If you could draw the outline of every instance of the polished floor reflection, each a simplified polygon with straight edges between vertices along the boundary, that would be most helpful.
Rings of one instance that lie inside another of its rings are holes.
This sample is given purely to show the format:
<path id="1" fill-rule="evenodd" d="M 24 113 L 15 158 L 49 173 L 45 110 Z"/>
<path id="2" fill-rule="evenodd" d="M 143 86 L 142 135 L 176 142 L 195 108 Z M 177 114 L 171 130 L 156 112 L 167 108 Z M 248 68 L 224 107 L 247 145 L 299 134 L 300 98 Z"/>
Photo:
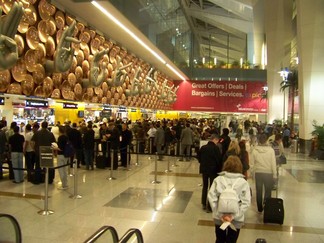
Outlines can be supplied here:
<path id="1" fill-rule="evenodd" d="M 135 188 L 131 187 L 121 193 L 108 203 L 105 206 L 121 208 L 125 208 L 141 210 L 152 210 L 164 212 L 183 213 L 185 210 L 192 196 L 193 192 L 189 191 L 177 191 L 173 188 L 169 191 L 165 191 L 157 189 L 141 188 Z"/>
<path id="2" fill-rule="evenodd" d="M 157 173 L 155 173 L 155 158 L 147 155 L 138 156 L 139 167 L 133 164 L 130 170 L 119 169 L 112 172 L 116 180 L 107 180 L 111 176 L 109 170 L 96 169 L 92 171 L 78 169 L 78 192 L 74 191 L 74 176 L 69 177 L 69 190 L 58 190 L 59 184 L 59 177 L 57 171 L 54 185 L 49 185 L 48 209 L 53 210 L 54 214 L 46 216 L 39 215 L 37 212 L 44 209 L 44 202 L 45 188 L 44 184 L 34 185 L 26 181 L 20 184 L 15 184 L 7 179 L 0 180 L 0 212 L 13 215 L 19 222 L 22 230 L 23 242 L 46 242 L 82 242 L 103 225 L 110 225 L 115 227 L 121 237 L 130 228 L 139 228 L 142 232 L 146 243 L 207 243 L 215 242 L 214 228 L 211 214 L 202 210 L 200 202 L 201 192 L 201 178 L 198 173 L 200 164 L 194 159 L 188 162 L 177 161 L 176 157 L 171 157 L 157 163 Z M 285 211 L 285 220 L 283 225 L 263 224 L 263 216 L 257 212 L 256 207 L 254 182 L 252 178 L 248 179 L 253 192 L 252 204 L 246 215 L 246 225 L 242 228 L 238 243 L 253 243 L 258 238 L 265 238 L 267 242 L 280 243 L 300 242 L 305 243 L 324 243 L 324 180 L 324 162 L 312 159 L 303 154 L 294 154 L 287 150 L 288 163 L 279 169 L 279 187 L 278 196 L 284 199 Z M 81 199 L 72 196 L 77 194 L 82 195 Z M 160 183 L 152 183 L 156 178 Z M 133 162 L 137 161 L 133 154 Z"/>

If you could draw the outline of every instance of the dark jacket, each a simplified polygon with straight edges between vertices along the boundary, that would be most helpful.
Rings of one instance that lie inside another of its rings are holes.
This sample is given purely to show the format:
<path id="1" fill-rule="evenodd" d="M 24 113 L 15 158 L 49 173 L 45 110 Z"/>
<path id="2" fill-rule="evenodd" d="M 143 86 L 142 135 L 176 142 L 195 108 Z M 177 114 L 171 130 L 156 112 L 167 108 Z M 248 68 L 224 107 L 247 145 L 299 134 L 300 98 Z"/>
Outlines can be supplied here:
<path id="1" fill-rule="evenodd" d="M 59 136 L 58 139 L 57 143 L 59 148 L 59 149 L 57 153 L 58 155 L 62 155 L 64 154 L 64 150 L 67 142 L 68 142 L 68 137 L 65 135 L 63 134 Z"/>
<path id="2" fill-rule="evenodd" d="M 225 134 L 221 135 L 219 142 L 222 146 L 222 155 L 224 156 L 228 149 L 229 145 L 231 141 L 231 138 L 227 135 L 223 135 Z"/>
<path id="3" fill-rule="evenodd" d="M 200 168 L 199 172 L 203 174 L 215 175 L 215 176 L 222 171 L 222 167 L 223 165 L 222 160 L 222 156 L 220 152 L 219 148 L 214 142 L 210 141 L 206 144 L 206 145 L 202 146 L 198 152 L 198 160 L 200 164 Z"/>
<path id="4" fill-rule="evenodd" d="M 72 144 L 75 149 L 82 149 L 82 135 L 80 131 L 74 128 L 73 128 L 71 129 L 70 129 L 68 133 L 67 134 L 67 135 L 69 139 L 69 140 Z"/>
<path id="5" fill-rule="evenodd" d="M 120 130 L 116 127 L 112 128 L 114 129 L 108 131 L 109 135 L 110 133 L 111 135 L 108 139 L 108 140 L 110 143 L 111 149 L 118 149 L 120 145 Z"/>
<path id="6" fill-rule="evenodd" d="M 121 136 L 122 138 L 120 144 L 120 149 L 126 149 L 127 147 L 127 145 L 131 145 L 132 140 L 133 136 L 131 131 L 127 129 L 121 132 Z"/>
<path id="7" fill-rule="evenodd" d="M 83 139 L 84 149 L 89 150 L 94 150 L 95 141 L 94 137 L 95 133 L 93 129 L 88 129 L 84 134 Z"/>

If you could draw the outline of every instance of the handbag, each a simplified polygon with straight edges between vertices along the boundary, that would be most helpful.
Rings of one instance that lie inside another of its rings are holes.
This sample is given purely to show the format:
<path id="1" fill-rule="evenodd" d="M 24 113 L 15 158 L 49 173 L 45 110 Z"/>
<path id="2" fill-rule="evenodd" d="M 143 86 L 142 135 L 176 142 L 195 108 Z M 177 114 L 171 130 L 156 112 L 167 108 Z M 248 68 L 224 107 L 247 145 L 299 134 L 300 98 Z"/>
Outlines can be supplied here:
<path id="1" fill-rule="evenodd" d="M 279 157 L 279 164 L 287 164 L 287 160 L 285 156 L 286 155 L 281 154 Z"/>

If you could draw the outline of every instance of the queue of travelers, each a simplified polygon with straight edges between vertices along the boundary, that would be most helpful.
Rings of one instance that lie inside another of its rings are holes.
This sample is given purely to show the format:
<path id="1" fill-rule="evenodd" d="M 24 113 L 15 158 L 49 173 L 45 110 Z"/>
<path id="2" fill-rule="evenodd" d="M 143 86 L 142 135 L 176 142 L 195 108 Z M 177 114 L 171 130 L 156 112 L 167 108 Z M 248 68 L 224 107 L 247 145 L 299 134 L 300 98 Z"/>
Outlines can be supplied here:
<path id="1" fill-rule="evenodd" d="M 2 176 L 2 163 L 6 160 L 11 162 L 13 170 L 12 177 L 14 183 L 20 183 L 24 181 L 23 164 L 23 156 L 25 156 L 25 166 L 27 170 L 27 179 L 36 183 L 41 183 L 42 170 L 40 162 L 39 146 L 51 146 L 57 158 L 57 162 L 61 185 L 58 189 L 68 189 L 68 179 L 67 166 L 69 162 L 72 167 L 72 161 L 76 161 L 77 167 L 89 170 L 94 170 L 97 156 L 102 156 L 113 163 L 113 169 L 120 167 L 128 168 L 131 158 L 131 153 L 157 153 L 158 161 L 163 161 L 165 155 L 179 156 L 179 161 L 190 161 L 195 155 L 200 165 L 199 172 L 202 176 L 202 187 L 201 202 L 203 210 L 211 212 L 215 223 L 216 242 L 236 242 L 238 238 L 240 229 L 244 221 L 244 214 L 251 204 L 251 191 L 248 181 L 249 175 L 253 174 L 256 188 L 257 212 L 263 212 L 264 201 L 269 197 L 278 177 L 278 156 L 284 155 L 284 148 L 289 147 L 290 131 L 287 125 L 281 126 L 245 121 L 241 123 L 232 122 L 229 127 L 221 129 L 220 123 L 213 121 L 190 119 L 152 121 L 148 120 L 132 122 L 119 120 L 104 120 L 96 122 L 97 123 L 82 121 L 78 123 L 66 122 L 63 126 L 59 122 L 50 130 L 47 122 L 27 124 L 22 128 L 12 121 L 8 130 L 4 122 L 0 121 L 0 180 Z M 240 202 L 239 207 L 239 213 L 225 213 L 217 211 L 221 193 L 230 186 L 236 193 Z M 73 155 L 66 157 L 65 153 L 66 143 L 71 143 L 74 149 Z M 55 169 L 49 169 L 49 183 L 53 182 L 55 174 Z M 201 146 L 203 139 L 208 142 Z M 274 145 L 279 152 L 277 156 Z M 107 163 L 106 167 L 111 166 Z"/>

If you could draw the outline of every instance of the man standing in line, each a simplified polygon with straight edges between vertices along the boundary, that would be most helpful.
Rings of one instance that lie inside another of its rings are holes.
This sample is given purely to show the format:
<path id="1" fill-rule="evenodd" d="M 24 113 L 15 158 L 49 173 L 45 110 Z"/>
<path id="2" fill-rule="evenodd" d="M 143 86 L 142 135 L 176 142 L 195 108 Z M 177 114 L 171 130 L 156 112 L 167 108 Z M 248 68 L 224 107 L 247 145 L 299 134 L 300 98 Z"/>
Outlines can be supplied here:
<path id="1" fill-rule="evenodd" d="M 82 137 L 81 133 L 77 128 L 77 124 L 75 123 L 72 124 L 72 129 L 70 129 L 67 131 L 67 135 L 69 140 L 72 144 L 75 150 L 75 155 L 70 158 L 71 167 L 74 164 L 72 163 L 75 157 L 77 160 L 77 168 L 80 168 L 81 161 L 83 156 L 82 145 Z"/>
<path id="2" fill-rule="evenodd" d="M 93 162 L 94 158 L 94 151 L 95 141 L 94 136 L 95 136 L 93 128 L 92 130 L 92 125 L 90 122 L 87 126 L 87 130 L 84 134 L 83 136 L 84 152 L 84 159 L 86 167 L 86 170 L 89 170 L 91 167 L 91 170 L 94 170 Z"/>
<path id="3" fill-rule="evenodd" d="M 113 161 L 113 168 L 115 171 L 118 167 L 118 152 L 120 144 L 120 135 L 121 135 L 119 130 L 116 126 L 115 122 L 109 122 L 109 126 L 107 135 L 106 135 L 108 139 L 108 142 L 110 142 L 110 148 L 113 152 L 113 158 L 111 158 Z M 110 156 L 110 151 L 109 153 L 109 158 Z M 108 166 L 110 166 L 109 164 Z"/>
<path id="4" fill-rule="evenodd" d="M 181 148 L 181 154 L 182 158 L 178 161 L 183 161 L 186 153 L 186 161 L 188 161 L 190 160 L 190 156 L 191 148 L 193 144 L 194 140 L 194 136 L 193 131 L 190 127 L 190 122 L 189 124 L 187 121 L 186 126 L 181 132 L 180 140 Z"/>
<path id="5" fill-rule="evenodd" d="M 9 137 L 9 142 L 8 140 L 9 146 L 9 151 L 11 155 L 11 159 L 14 170 L 14 183 L 22 183 L 24 180 L 23 164 L 23 147 L 25 140 L 24 136 L 19 133 L 20 128 L 17 126 L 13 128 L 14 133 L 13 135 Z"/>
<path id="6" fill-rule="evenodd" d="M 26 133 L 25 136 L 24 150 L 25 158 L 25 162 L 27 170 L 27 178 L 30 178 L 31 172 L 33 169 L 34 171 L 35 161 L 35 152 L 33 146 L 32 148 L 32 144 L 31 140 L 34 134 L 32 130 L 32 128 L 30 124 L 27 124 L 25 128 Z"/>
<path id="7" fill-rule="evenodd" d="M 154 123 L 152 123 L 154 122 L 150 123 L 150 127 L 147 133 L 148 137 L 148 149 L 149 153 L 155 153 L 156 151 L 156 147 L 154 145 L 154 141 L 156 133 L 156 128 Z"/>
<path id="8" fill-rule="evenodd" d="M 203 182 L 202 193 L 201 201 L 203 209 L 208 212 L 212 212 L 207 198 L 208 191 L 214 180 L 217 176 L 222 170 L 222 156 L 219 148 L 217 144 L 219 140 L 219 135 L 215 134 L 212 134 L 207 144 L 202 146 L 198 152 L 198 160 L 200 164 L 200 168 L 199 171 L 202 175 Z"/>
<path id="9" fill-rule="evenodd" d="M 219 142 L 221 145 L 221 149 L 222 149 L 221 153 L 223 157 L 224 157 L 224 156 L 228 149 L 229 145 L 231 141 L 231 138 L 229 136 L 229 129 L 227 128 L 223 128 L 222 131 L 222 136 L 221 134 Z"/>
<path id="10" fill-rule="evenodd" d="M 32 140 L 35 152 L 35 158 L 36 164 L 35 169 L 36 169 L 35 173 L 36 179 L 36 183 L 40 183 L 41 181 L 40 160 L 40 146 L 51 146 L 53 142 L 56 142 L 55 138 L 53 133 L 48 130 L 48 122 L 44 121 L 43 121 L 41 125 L 41 129 L 34 133 L 34 134 L 31 140 Z M 49 184 L 52 184 L 55 176 L 55 170 L 50 168 L 49 169 Z"/>
<path id="11" fill-rule="evenodd" d="M 122 166 L 126 168 L 128 164 L 127 162 L 130 161 L 130 148 L 132 141 L 133 136 L 131 131 L 128 129 L 128 125 L 127 123 L 123 123 L 122 126 L 121 138 L 120 147 L 121 167 Z"/>
<path id="12" fill-rule="evenodd" d="M 157 123 L 156 126 L 157 129 L 156 132 L 154 139 L 154 144 L 156 147 L 158 156 L 158 160 L 163 160 L 163 157 L 164 151 L 163 147 L 165 143 L 165 133 L 160 123 Z"/>

